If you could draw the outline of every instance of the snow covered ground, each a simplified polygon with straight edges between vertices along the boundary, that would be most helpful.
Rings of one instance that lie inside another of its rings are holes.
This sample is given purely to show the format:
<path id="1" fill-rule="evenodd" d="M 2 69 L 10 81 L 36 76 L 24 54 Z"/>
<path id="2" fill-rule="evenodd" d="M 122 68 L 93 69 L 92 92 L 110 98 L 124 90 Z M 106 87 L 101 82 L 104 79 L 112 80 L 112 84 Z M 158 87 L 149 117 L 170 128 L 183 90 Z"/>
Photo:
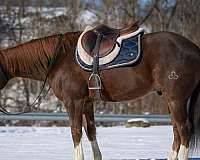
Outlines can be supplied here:
<path id="1" fill-rule="evenodd" d="M 73 145 L 69 128 L 59 127 L 0 127 L 0 160 L 73 160 Z M 148 128 L 135 128 L 115 127 L 111 127 L 105 128 L 101 127 L 97 128 L 99 145 L 103 155 L 103 160 L 129 160 L 137 158 L 166 158 L 172 142 L 172 128 L 169 126 L 155 126 Z M 84 150 L 85 156 L 85 160 L 92 160 L 90 145 L 84 133 L 83 140 Z"/>

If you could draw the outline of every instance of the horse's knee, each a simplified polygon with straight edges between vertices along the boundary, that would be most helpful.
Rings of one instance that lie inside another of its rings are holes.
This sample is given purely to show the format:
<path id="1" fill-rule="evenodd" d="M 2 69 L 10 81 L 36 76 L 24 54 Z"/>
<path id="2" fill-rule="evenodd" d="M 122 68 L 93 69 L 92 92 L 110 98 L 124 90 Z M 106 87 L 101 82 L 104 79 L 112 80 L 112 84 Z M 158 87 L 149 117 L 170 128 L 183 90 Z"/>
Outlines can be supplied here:
<path id="1" fill-rule="evenodd" d="M 172 147 L 173 151 L 174 151 L 178 152 L 180 145 L 181 142 L 180 137 L 176 124 L 174 122 L 173 127 L 173 131 L 174 139 Z"/>
<path id="2" fill-rule="evenodd" d="M 76 141 L 80 141 L 80 140 L 82 136 L 82 128 L 73 128 L 72 126 L 71 131 L 71 132 L 73 139 L 75 139 Z"/>
<path id="3" fill-rule="evenodd" d="M 83 115 L 84 119 L 85 125 L 84 124 L 85 131 L 89 140 L 89 141 L 93 141 L 96 140 L 96 129 L 94 115 L 94 107 L 92 102 L 90 101 L 86 103 L 84 107 L 84 117 Z"/>
<path id="4" fill-rule="evenodd" d="M 178 152 L 180 147 L 181 141 L 180 137 L 175 137 L 174 135 L 174 139 L 172 147 L 173 151 L 174 151 Z"/>
<path id="5" fill-rule="evenodd" d="M 187 147 L 188 148 L 189 147 L 190 133 L 191 135 L 190 131 L 191 133 L 191 127 L 190 123 L 181 123 L 183 124 L 179 124 L 179 131 L 181 142 L 181 144 Z"/>
<path id="6" fill-rule="evenodd" d="M 82 136 L 82 123 L 80 122 L 78 122 L 74 120 L 72 120 L 71 131 L 72 139 L 73 137 L 74 146 L 78 145 L 80 143 Z"/>

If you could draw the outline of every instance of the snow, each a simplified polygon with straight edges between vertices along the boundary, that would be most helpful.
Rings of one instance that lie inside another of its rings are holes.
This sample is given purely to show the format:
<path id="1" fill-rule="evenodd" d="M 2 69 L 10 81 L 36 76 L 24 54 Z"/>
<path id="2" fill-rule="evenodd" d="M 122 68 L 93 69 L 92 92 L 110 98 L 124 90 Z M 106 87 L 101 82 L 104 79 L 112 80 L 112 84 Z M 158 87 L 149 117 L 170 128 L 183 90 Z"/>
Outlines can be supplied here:
<path id="1" fill-rule="evenodd" d="M 0 160 L 16 160 L 16 158 L 22 160 L 73 160 L 73 145 L 70 132 L 70 128 L 60 127 L 0 127 Z M 140 158 L 162 158 L 167 156 L 170 146 L 172 142 L 172 128 L 169 126 L 155 126 L 148 128 L 139 128 L 111 127 L 105 128 L 101 127 L 97 128 L 98 137 L 97 136 L 104 160 L 114 160 Z M 84 133 L 83 137 L 83 141 L 85 157 L 85 160 L 92 159 L 90 145 Z"/>
<path id="2" fill-rule="evenodd" d="M 136 118 L 132 119 L 130 119 L 126 122 L 130 123 L 133 122 L 138 122 L 149 123 L 149 121 L 147 119 L 143 118 Z"/>
<path id="3" fill-rule="evenodd" d="M 14 160 L 18 159 L 23 160 L 73 160 L 73 145 L 70 132 L 70 128 L 60 127 L 0 127 L 0 160 Z M 97 136 L 104 160 L 116 160 L 154 158 L 166 158 L 172 142 L 172 126 L 154 126 L 147 128 L 139 128 L 111 127 L 105 128 L 101 127 L 97 128 L 98 137 Z M 91 150 L 89 143 L 84 133 L 83 138 L 83 143 L 85 156 L 85 160 L 89 160 L 92 159 Z"/>

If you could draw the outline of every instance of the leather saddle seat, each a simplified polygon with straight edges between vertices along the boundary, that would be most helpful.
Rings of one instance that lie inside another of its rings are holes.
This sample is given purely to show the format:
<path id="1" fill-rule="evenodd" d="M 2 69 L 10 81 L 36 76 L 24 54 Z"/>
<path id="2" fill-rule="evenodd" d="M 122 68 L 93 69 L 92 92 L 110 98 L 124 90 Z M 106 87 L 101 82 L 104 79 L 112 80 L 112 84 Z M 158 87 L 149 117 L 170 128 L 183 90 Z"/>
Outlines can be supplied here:
<path id="1" fill-rule="evenodd" d="M 83 48 L 87 53 L 89 55 L 92 57 L 93 57 L 93 52 L 92 52 L 95 46 L 98 34 L 101 34 L 102 36 L 102 37 L 99 49 L 99 58 L 107 56 L 108 54 L 112 52 L 116 44 L 119 45 L 121 45 L 117 43 L 117 39 L 119 36 L 123 36 L 127 34 L 131 33 L 135 31 L 139 28 L 137 24 L 133 24 L 124 28 L 120 29 L 117 29 L 106 26 L 108 25 L 101 24 L 91 30 L 89 30 L 83 34 L 81 41 L 81 44 Z"/>

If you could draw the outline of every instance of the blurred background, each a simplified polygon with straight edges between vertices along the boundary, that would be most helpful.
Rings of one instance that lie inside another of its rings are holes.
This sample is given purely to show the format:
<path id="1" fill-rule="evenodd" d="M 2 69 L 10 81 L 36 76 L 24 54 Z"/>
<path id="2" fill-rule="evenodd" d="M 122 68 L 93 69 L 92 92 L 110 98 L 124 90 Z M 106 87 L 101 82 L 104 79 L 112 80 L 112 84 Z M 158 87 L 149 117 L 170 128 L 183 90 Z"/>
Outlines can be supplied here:
<path id="1" fill-rule="evenodd" d="M 100 23 L 108 24 L 109 26 L 119 28 L 135 22 L 139 20 L 140 26 L 144 28 L 146 33 L 160 31 L 168 31 L 175 32 L 184 36 L 200 46 L 200 0 L 55 0 L 0 0 L 0 47 L 1 49 L 14 46 L 32 39 L 65 32 L 82 30 L 88 25 L 96 25 Z M 30 106 L 38 95 L 42 86 L 43 82 L 34 81 L 29 79 L 15 78 L 8 83 L 5 89 L 0 91 L 0 105 L 7 105 L 7 110 L 14 112 L 19 112 L 23 110 L 24 106 Z M 162 97 L 155 93 L 148 93 L 150 94 L 132 101 L 117 103 L 101 103 L 96 105 L 96 113 L 123 114 L 168 114 L 167 107 Z M 39 99 L 39 103 L 36 105 L 37 109 L 37 112 L 66 112 L 66 111 L 63 105 L 54 95 L 51 90 L 44 99 Z M 45 122 L 29 121 L 25 122 L 17 121 L 1 121 L 3 125 L 7 124 L 12 125 L 51 125 L 50 122 Z M 61 122 L 57 122 L 56 125 L 62 125 Z M 26 107 L 26 110 L 30 110 L 30 107 Z"/>

